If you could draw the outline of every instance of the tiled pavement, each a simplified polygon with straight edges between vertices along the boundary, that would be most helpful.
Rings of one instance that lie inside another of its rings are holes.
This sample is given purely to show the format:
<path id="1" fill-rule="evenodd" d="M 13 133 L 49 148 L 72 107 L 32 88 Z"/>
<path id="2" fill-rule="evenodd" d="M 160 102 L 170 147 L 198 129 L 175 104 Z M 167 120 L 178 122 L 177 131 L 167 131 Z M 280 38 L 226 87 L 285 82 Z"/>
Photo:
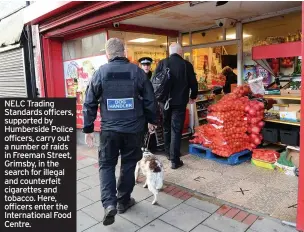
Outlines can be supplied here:
<path id="1" fill-rule="evenodd" d="M 245 231 L 252 232 L 292 232 L 297 230 L 290 227 L 284 226 L 277 220 L 269 217 L 262 217 L 250 212 L 225 204 L 219 200 L 212 198 L 202 196 L 194 195 L 186 189 L 170 184 L 166 184 L 159 196 L 157 205 L 152 206 L 152 194 L 140 184 L 136 185 L 134 189 L 133 196 L 138 203 L 130 209 L 124 214 L 116 216 L 116 222 L 112 225 L 105 228 L 102 224 L 102 220 L 104 212 L 100 202 L 100 194 L 98 174 L 98 168 L 95 150 L 89 150 L 81 146 L 78 148 L 77 163 L 77 197 L 77 232 L 133 232 L 137 231 L 142 232 L 153 232 L 157 231 L 176 232 L 190 231 L 195 232 L 241 232 Z M 139 180 L 143 181 L 143 177 Z"/>

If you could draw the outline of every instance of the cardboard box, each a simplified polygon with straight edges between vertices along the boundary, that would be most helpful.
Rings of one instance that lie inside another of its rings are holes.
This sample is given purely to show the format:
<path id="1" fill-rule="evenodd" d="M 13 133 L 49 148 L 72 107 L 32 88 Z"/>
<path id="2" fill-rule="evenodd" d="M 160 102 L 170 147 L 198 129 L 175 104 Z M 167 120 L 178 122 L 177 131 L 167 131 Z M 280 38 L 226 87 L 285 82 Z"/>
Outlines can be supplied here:
<path id="1" fill-rule="evenodd" d="M 280 90 L 281 94 L 281 95 L 285 95 L 286 97 L 286 95 L 297 96 L 301 96 L 301 90 L 292 90 L 288 89 L 290 88 L 290 83 L 288 83 Z"/>
<path id="2" fill-rule="evenodd" d="M 300 149 L 299 147 L 295 147 L 289 146 L 286 148 L 287 156 L 287 160 L 291 161 L 297 169 L 298 167 L 299 169 L 299 161 Z"/>
<path id="3" fill-rule="evenodd" d="M 280 109 L 280 120 L 287 121 L 291 121 L 296 122 L 300 121 L 300 104 L 289 104 L 287 108 L 283 109 Z"/>

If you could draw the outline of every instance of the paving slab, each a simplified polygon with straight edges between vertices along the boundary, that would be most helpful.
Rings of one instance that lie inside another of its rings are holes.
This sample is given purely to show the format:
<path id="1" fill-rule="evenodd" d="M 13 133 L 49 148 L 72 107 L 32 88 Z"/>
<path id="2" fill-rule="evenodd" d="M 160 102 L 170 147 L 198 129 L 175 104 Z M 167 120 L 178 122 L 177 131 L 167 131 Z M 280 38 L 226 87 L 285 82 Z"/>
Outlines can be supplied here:
<path id="1" fill-rule="evenodd" d="M 101 222 L 103 221 L 104 213 L 104 209 L 101 202 L 96 202 L 92 204 L 81 209 L 81 211 L 85 212 L 85 213 L 93 218 L 99 222 Z"/>
<path id="2" fill-rule="evenodd" d="M 158 219 L 154 221 L 153 221 L 139 230 L 138 232 L 171 232 L 181 232 L 183 231 Z"/>
<path id="3" fill-rule="evenodd" d="M 253 225 L 249 228 L 254 232 L 296 232 L 297 230 L 291 227 L 283 225 L 278 221 L 273 220 L 266 218 L 258 220 L 257 221 L 253 223 Z"/>
<path id="4" fill-rule="evenodd" d="M 221 232 L 245 232 L 248 228 L 249 226 L 245 224 L 229 218 L 218 214 L 214 214 L 211 216 L 205 221 L 202 224 L 209 227 Z"/>
<path id="5" fill-rule="evenodd" d="M 177 198 L 170 195 L 166 194 L 162 192 L 161 191 L 158 195 L 157 204 L 158 205 L 169 210 L 175 207 L 183 202 L 183 200 Z M 154 196 L 152 196 L 146 199 L 146 200 L 150 202 L 152 202 L 154 200 Z"/>
<path id="6" fill-rule="evenodd" d="M 183 203 L 178 206 L 160 217 L 160 219 L 169 224 L 173 225 L 178 228 L 185 231 L 190 231 L 203 221 L 210 216 L 210 214 L 188 205 L 187 205 Z"/>
<path id="7" fill-rule="evenodd" d="M 89 189 L 81 192 L 80 195 L 81 195 L 93 201 L 93 202 L 100 201 L 101 199 L 101 197 L 100 186 L 96 186 L 94 187 Z"/>
<path id="8" fill-rule="evenodd" d="M 161 207 L 156 205 L 152 205 L 149 201 L 144 200 L 139 203 L 138 203 L 131 208 L 125 213 L 120 215 L 122 217 L 132 222 L 141 227 L 142 227 L 159 217 L 161 215 L 167 212 L 167 209 Z"/>
<path id="9" fill-rule="evenodd" d="M 82 172 L 78 170 L 77 173 L 77 180 L 83 179 L 84 178 L 88 176 L 87 174 L 83 173 Z"/>
<path id="10" fill-rule="evenodd" d="M 200 200 L 194 197 L 191 198 L 184 202 L 186 204 L 198 209 L 202 210 L 211 214 L 218 210 L 220 207 L 220 206 L 210 203 L 209 202 Z"/>
<path id="11" fill-rule="evenodd" d="M 91 187 L 79 181 L 78 180 L 76 185 L 77 187 L 77 193 L 79 193 L 86 190 L 90 189 Z"/>
<path id="12" fill-rule="evenodd" d="M 85 157 L 87 158 L 77 161 L 77 166 L 80 168 L 78 169 L 82 169 L 84 168 L 92 165 L 97 163 L 97 160 L 89 157 Z"/>
<path id="13" fill-rule="evenodd" d="M 201 224 L 199 225 L 194 229 L 190 232 L 219 232 L 216 230 Z"/>
<path id="14" fill-rule="evenodd" d="M 77 210 L 81 209 L 85 207 L 94 203 L 93 201 L 85 197 L 78 194 L 77 195 Z"/>
<path id="15" fill-rule="evenodd" d="M 98 174 L 99 170 L 96 166 L 97 165 L 90 165 L 92 166 L 88 166 L 86 167 L 81 169 L 80 171 L 83 173 L 88 175 L 89 176 L 93 175 Z"/>
<path id="16" fill-rule="evenodd" d="M 139 202 L 148 198 L 153 194 L 146 188 L 144 188 L 141 186 L 139 186 L 143 184 L 137 184 L 139 185 L 135 185 L 132 193 L 132 197 L 134 198 L 136 202 Z"/>
<path id="17" fill-rule="evenodd" d="M 115 223 L 109 226 L 105 226 L 101 223 L 98 224 L 92 227 L 87 230 L 84 231 L 87 232 L 134 232 L 138 230 L 139 228 L 138 226 L 125 219 L 119 216 L 116 216 L 115 219 Z"/>
<path id="18" fill-rule="evenodd" d="M 89 228 L 98 223 L 99 222 L 89 216 L 83 212 L 82 211 L 78 211 L 77 214 L 77 232 L 81 232 Z"/>
<path id="19" fill-rule="evenodd" d="M 87 177 L 80 180 L 79 181 L 91 187 L 94 187 L 100 185 L 99 175 L 94 175 Z"/>

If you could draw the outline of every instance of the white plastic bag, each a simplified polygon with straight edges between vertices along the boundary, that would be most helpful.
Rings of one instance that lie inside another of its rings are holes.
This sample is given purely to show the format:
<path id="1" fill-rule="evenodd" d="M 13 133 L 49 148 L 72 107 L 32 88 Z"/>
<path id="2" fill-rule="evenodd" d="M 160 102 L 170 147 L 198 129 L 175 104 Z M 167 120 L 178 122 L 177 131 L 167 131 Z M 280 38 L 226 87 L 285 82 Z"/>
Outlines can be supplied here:
<path id="1" fill-rule="evenodd" d="M 263 77 L 259 77 L 254 79 L 248 80 L 248 83 L 251 90 L 254 94 L 259 94 L 264 95 L 265 90 L 264 87 L 263 81 Z"/>

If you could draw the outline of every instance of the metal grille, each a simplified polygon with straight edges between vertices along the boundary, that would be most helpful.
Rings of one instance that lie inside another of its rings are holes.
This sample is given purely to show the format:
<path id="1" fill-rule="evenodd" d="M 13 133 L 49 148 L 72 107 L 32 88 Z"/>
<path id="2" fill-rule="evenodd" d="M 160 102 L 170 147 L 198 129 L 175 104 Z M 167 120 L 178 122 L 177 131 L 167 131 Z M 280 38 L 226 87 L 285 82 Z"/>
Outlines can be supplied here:
<path id="1" fill-rule="evenodd" d="M 21 48 L 11 50 L 0 53 L 0 98 L 7 97 L 27 97 L 26 79 L 25 74 L 23 49 Z"/>

